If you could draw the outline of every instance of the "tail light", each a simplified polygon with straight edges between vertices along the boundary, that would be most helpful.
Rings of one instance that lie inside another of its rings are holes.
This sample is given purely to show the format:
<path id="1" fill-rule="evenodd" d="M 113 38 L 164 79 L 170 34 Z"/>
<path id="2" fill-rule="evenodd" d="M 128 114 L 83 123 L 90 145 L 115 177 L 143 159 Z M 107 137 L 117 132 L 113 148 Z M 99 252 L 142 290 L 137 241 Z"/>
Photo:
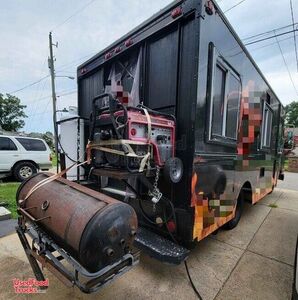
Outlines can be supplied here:
<path id="1" fill-rule="evenodd" d="M 49 154 L 49 161 L 52 161 L 52 156 L 53 155 Z"/>
<path id="2" fill-rule="evenodd" d="M 171 12 L 172 19 L 173 17 L 174 19 L 179 16 L 182 15 L 183 12 L 181 7 L 180 6 L 176 8 Z"/>
<path id="3" fill-rule="evenodd" d="M 117 53 L 121 52 L 122 48 L 120 46 L 115 48 L 115 53 Z"/>
<path id="4" fill-rule="evenodd" d="M 133 42 L 132 38 L 129 38 L 129 39 L 124 42 L 126 43 L 124 43 L 126 47 L 128 47 L 132 45 L 133 43 Z"/>
<path id="5" fill-rule="evenodd" d="M 173 220 L 169 220 L 171 221 L 168 221 L 166 225 L 168 230 L 172 233 L 176 231 L 176 225 L 174 221 Z"/>

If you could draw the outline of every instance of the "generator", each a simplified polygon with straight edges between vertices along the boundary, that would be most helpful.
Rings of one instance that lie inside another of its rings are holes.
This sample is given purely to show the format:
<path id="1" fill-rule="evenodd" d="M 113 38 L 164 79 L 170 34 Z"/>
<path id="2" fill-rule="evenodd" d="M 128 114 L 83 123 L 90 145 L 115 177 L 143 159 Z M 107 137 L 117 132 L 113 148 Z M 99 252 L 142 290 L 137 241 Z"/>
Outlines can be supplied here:
<path id="1" fill-rule="evenodd" d="M 161 168 L 173 171 L 173 163 L 175 160 L 175 133 L 176 121 L 174 116 L 149 109 L 141 104 L 135 107 L 126 106 L 110 94 L 106 93 L 95 97 L 93 101 L 93 107 L 90 119 L 90 132 L 89 141 L 87 147 L 88 160 L 93 168 L 103 168 L 123 170 L 133 173 L 141 173 L 152 169 Z M 102 106 L 103 102 L 108 105 Z"/>

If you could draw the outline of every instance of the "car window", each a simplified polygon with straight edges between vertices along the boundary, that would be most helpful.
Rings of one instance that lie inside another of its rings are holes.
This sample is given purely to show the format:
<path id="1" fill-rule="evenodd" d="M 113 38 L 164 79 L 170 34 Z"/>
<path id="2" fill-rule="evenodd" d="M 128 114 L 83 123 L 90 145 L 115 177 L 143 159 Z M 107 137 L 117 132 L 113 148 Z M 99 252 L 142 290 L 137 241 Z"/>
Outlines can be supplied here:
<path id="1" fill-rule="evenodd" d="M 31 139 L 27 138 L 16 138 L 19 143 L 26 149 L 24 150 L 31 151 L 45 151 L 47 150 L 45 144 L 40 140 Z"/>
<path id="2" fill-rule="evenodd" d="M 0 151 L 16 151 L 17 149 L 16 145 L 14 143 L 10 138 L 4 137 L 0 137 Z"/>

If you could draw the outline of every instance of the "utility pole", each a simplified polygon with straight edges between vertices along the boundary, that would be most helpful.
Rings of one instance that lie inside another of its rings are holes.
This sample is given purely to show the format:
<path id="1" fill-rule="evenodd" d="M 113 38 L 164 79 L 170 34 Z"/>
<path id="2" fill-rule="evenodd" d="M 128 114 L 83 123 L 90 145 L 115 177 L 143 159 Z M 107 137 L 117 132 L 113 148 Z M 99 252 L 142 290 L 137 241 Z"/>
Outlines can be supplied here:
<path id="1" fill-rule="evenodd" d="M 55 82 L 55 76 L 54 61 L 53 50 L 53 46 L 57 47 L 57 44 L 53 44 L 52 39 L 52 32 L 50 32 L 49 35 L 49 42 L 50 56 L 48 59 L 48 65 L 50 70 L 51 80 L 52 94 L 53 114 L 54 135 L 55 151 L 55 152 L 57 159 L 57 174 L 59 171 L 59 166 L 58 147 L 58 137 L 57 118 L 57 108 L 56 103 L 57 97 L 56 99 Z"/>

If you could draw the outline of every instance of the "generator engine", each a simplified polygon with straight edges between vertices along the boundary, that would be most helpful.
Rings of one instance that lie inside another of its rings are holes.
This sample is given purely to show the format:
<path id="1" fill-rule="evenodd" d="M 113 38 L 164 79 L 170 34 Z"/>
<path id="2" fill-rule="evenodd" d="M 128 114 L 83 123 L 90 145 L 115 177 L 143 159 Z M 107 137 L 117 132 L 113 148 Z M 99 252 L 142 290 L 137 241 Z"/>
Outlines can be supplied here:
<path id="1" fill-rule="evenodd" d="M 92 126 L 91 128 L 90 141 L 92 141 L 90 158 L 93 166 L 97 168 L 101 167 L 125 169 L 132 172 L 142 171 L 146 165 L 164 167 L 166 162 L 175 155 L 175 117 L 155 111 L 143 106 L 133 107 L 126 107 L 120 102 L 109 95 L 109 107 L 102 108 L 98 108 L 95 103 L 104 96 L 100 96 L 94 100 L 91 122 Z"/>

